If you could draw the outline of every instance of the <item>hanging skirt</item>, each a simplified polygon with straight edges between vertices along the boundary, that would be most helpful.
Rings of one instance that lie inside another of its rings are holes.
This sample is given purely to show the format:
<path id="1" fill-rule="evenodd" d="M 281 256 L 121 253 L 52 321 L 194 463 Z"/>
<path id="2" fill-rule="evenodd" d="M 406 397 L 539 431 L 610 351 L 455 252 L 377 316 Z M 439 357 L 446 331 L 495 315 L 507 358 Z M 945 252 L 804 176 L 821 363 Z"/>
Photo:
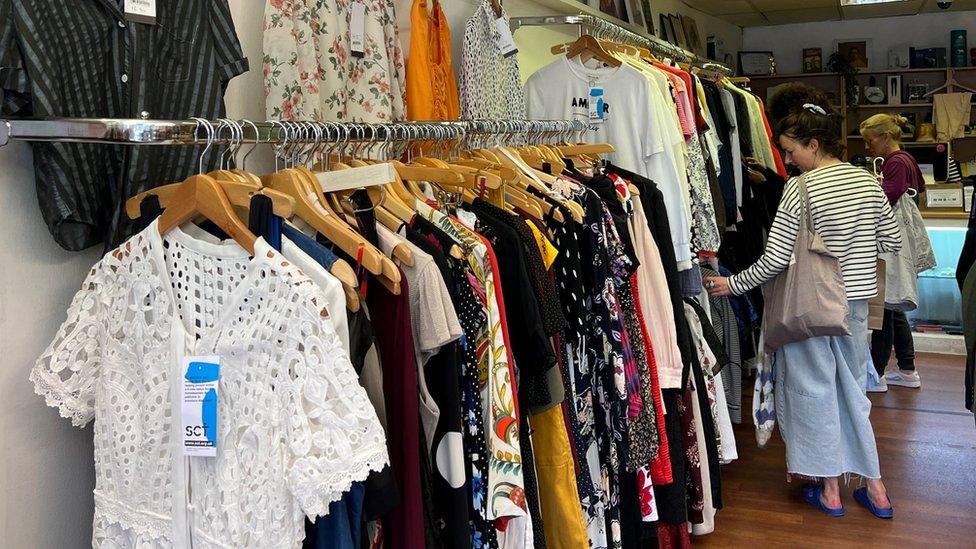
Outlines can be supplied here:
<path id="1" fill-rule="evenodd" d="M 851 473 L 872 479 L 881 477 L 875 438 L 869 417 L 871 405 L 865 393 L 869 349 L 867 322 L 868 308 L 866 300 L 853 300 L 849 302 L 851 335 L 817 337 L 783 346 L 776 354 L 776 378 L 775 401 L 777 419 L 786 447 L 788 473 L 811 477 L 834 477 Z"/>

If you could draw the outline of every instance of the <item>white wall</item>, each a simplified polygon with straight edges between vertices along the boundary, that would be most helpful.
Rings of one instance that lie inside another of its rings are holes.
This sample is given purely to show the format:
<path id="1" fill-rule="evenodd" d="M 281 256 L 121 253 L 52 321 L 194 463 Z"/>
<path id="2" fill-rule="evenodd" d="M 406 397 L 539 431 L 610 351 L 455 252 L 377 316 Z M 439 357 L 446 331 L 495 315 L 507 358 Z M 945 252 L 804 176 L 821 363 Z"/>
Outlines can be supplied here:
<path id="1" fill-rule="evenodd" d="M 824 62 L 834 50 L 834 40 L 871 39 L 872 43 L 868 56 L 871 69 L 887 69 L 888 48 L 913 46 L 917 48 L 948 47 L 950 30 L 967 29 L 969 45 L 976 47 L 976 12 L 953 12 L 931 13 L 908 16 L 878 18 L 848 21 L 835 21 L 759 27 L 750 27 L 743 30 L 742 49 L 749 51 L 773 51 L 777 62 L 778 72 L 785 74 L 800 73 L 802 66 L 802 49 L 819 47 L 823 49 Z"/>
<path id="2" fill-rule="evenodd" d="M 7 547 L 57 548 L 90 546 L 94 479 L 91 428 L 76 429 L 36 396 L 28 379 L 29 369 L 50 341 L 64 317 L 70 300 L 87 271 L 97 259 L 97 252 L 67 253 L 54 242 L 41 218 L 35 192 L 30 147 L 24 143 L 12 143 L 0 149 L 0 199 L 4 212 L 0 218 L 0 322 L 0 437 L 0 545 Z"/>

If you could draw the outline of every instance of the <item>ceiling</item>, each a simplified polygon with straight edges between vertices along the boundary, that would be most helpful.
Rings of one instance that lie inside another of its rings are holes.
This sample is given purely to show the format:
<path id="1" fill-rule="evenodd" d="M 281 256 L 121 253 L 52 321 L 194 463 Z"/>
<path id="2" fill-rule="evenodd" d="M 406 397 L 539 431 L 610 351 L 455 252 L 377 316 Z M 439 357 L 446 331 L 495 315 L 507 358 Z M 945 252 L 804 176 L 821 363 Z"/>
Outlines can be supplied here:
<path id="1" fill-rule="evenodd" d="M 918 14 L 927 12 L 976 10 L 976 0 L 954 0 L 949 10 L 941 10 L 937 5 L 937 0 L 908 0 L 868 5 L 840 7 L 840 0 L 682 0 L 689 6 L 739 26 L 746 27 L 822 21 L 864 19 L 868 18 Z"/>

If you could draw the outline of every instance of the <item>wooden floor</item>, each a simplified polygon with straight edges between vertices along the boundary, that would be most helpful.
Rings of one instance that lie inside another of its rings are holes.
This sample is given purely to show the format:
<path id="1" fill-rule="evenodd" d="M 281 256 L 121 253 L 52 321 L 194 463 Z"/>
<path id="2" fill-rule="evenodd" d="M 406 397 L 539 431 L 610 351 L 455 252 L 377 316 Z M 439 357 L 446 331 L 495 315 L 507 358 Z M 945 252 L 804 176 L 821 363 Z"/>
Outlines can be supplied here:
<path id="1" fill-rule="evenodd" d="M 929 354 L 918 357 L 917 365 L 924 386 L 920 391 L 892 386 L 886 394 L 870 394 L 873 405 L 871 416 L 878 444 L 882 474 L 894 503 L 895 518 L 887 522 L 876 518 L 854 501 L 851 495 L 857 481 L 842 489 L 847 515 L 841 518 L 830 518 L 804 503 L 800 494 L 802 481 L 786 482 L 785 451 L 778 431 L 764 451 L 757 448 L 753 427 L 747 417 L 736 429 L 739 460 L 723 468 L 723 489 L 725 508 L 718 512 L 714 534 L 692 539 L 695 546 L 764 549 L 771 547 L 957 547 L 976 548 L 976 423 L 963 404 L 964 357 Z M 751 410 L 752 379 L 745 381 L 743 410 Z"/>

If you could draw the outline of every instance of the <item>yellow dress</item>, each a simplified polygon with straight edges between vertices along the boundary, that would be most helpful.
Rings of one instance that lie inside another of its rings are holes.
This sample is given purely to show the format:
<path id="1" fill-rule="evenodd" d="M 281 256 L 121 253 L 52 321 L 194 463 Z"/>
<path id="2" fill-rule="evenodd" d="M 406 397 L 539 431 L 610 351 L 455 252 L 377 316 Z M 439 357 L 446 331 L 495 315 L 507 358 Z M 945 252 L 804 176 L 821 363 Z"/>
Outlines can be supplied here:
<path id="1" fill-rule="evenodd" d="M 438 1 L 434 0 L 429 12 L 427 0 L 414 0 L 411 12 L 411 27 L 410 50 L 406 68 L 406 90 L 407 116 L 409 120 L 454 120 L 459 118 L 460 110 L 457 86 L 452 64 L 451 49 L 451 35 L 445 15 Z"/>

